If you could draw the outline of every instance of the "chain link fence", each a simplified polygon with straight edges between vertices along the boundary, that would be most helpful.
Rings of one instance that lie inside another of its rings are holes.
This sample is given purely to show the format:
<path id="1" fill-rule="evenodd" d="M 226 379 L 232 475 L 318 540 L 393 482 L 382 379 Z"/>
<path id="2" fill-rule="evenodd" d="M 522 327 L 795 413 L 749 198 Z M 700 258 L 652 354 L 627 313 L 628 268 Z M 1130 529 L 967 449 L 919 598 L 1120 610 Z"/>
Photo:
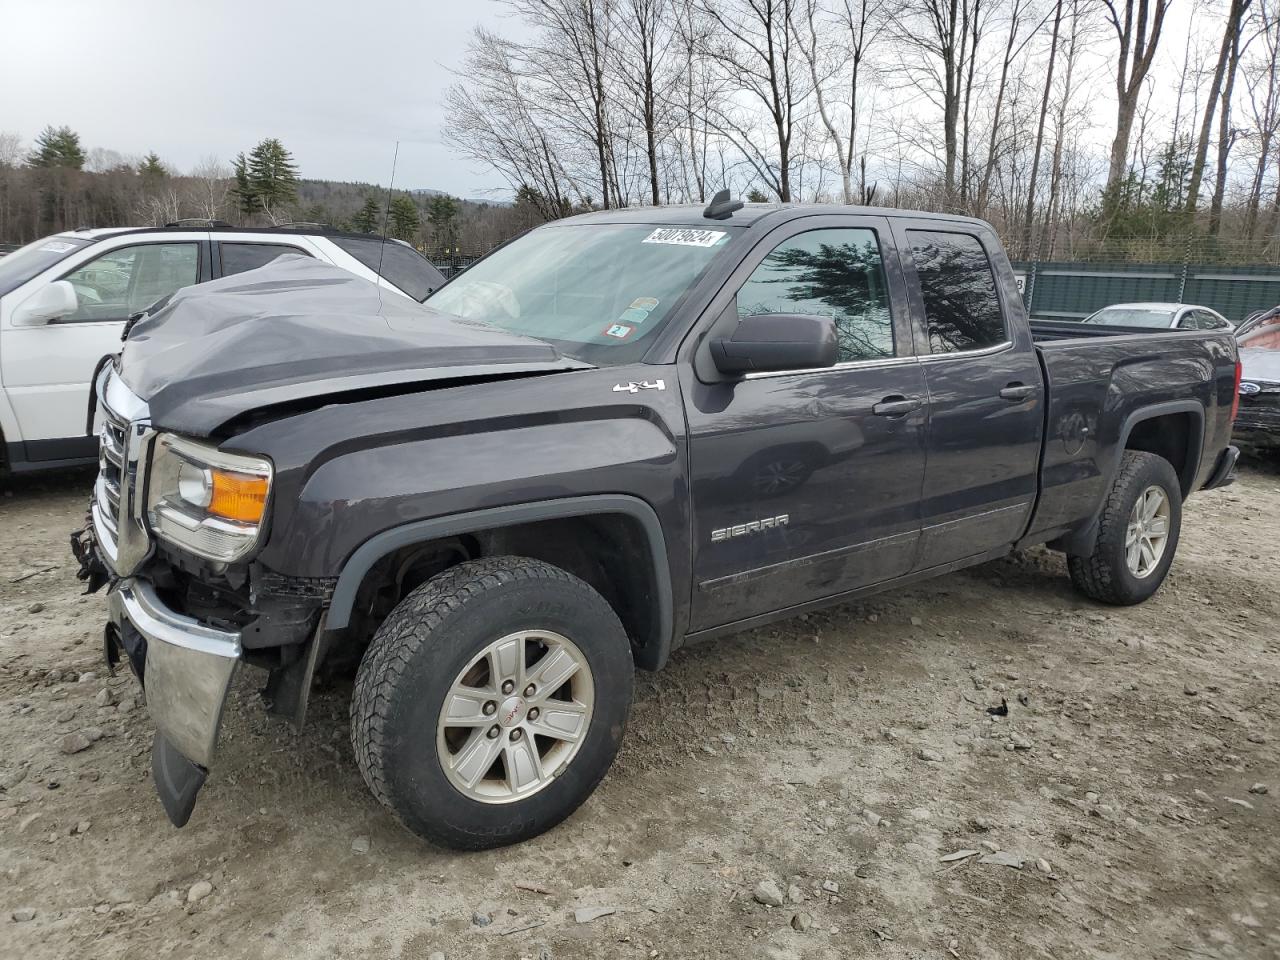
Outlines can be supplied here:
<path id="1" fill-rule="evenodd" d="M 1070 321 L 1080 320 L 1102 307 L 1118 303 L 1151 301 L 1193 304 L 1212 308 L 1236 324 L 1255 311 L 1280 305 L 1280 266 L 1267 264 L 1238 266 L 1186 261 L 1142 263 L 1040 261 L 1014 263 L 1029 314 L 1038 319 Z"/>

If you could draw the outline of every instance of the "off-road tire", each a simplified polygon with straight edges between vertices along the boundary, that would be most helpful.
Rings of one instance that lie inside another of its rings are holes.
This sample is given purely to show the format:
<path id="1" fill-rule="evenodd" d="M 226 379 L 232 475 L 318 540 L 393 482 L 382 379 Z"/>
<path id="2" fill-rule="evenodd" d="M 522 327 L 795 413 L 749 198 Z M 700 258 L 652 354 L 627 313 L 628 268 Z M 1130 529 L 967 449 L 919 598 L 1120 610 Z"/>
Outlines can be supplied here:
<path id="1" fill-rule="evenodd" d="M 357 763 L 370 790 L 409 830 L 437 844 L 457 849 L 474 850 L 513 844 L 540 834 L 564 820 L 593 792 L 612 764 L 622 740 L 633 692 L 633 663 L 626 633 L 612 608 L 594 589 L 568 572 L 542 561 L 517 557 L 494 557 L 459 564 L 417 587 L 396 606 L 378 630 L 359 667 L 351 706 L 352 742 Z M 444 699 L 458 673 L 491 641 L 523 629 L 554 631 L 572 640 L 586 657 L 595 687 L 593 715 L 582 745 L 554 781 L 527 798 L 499 804 L 484 803 L 464 795 L 449 782 L 437 751 L 437 724 Z"/>
<path id="2" fill-rule="evenodd" d="M 1180 483 L 1172 465 L 1165 459 L 1153 453 L 1125 450 L 1115 478 L 1104 502 L 1093 552 L 1087 556 L 1068 556 L 1068 568 L 1074 588 L 1092 599 L 1114 605 L 1133 605 L 1147 600 L 1163 583 L 1175 554 L 1179 539 L 1182 503 Z M 1160 486 L 1168 499 L 1170 507 L 1169 535 L 1162 555 L 1155 569 L 1147 577 L 1137 578 L 1130 570 L 1126 561 L 1125 538 L 1131 512 L 1137 499 L 1149 486 Z"/>

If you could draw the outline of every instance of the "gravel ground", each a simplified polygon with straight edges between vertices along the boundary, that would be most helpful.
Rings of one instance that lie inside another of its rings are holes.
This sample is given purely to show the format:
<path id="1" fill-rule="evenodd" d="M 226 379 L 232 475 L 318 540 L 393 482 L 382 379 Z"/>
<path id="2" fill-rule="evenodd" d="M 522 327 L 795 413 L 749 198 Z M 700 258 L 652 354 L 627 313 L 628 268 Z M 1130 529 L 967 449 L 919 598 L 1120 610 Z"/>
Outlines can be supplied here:
<path id="1" fill-rule="evenodd" d="M 1164 589 L 1143 607 L 1096 607 L 1072 593 L 1061 557 L 1039 549 L 913 588 L 679 652 L 662 675 L 642 675 L 623 755 L 599 790 L 573 818 L 549 834 L 515 848 L 462 856 L 428 847 L 398 827 L 365 791 L 347 743 L 348 682 L 320 690 L 303 734 L 265 717 L 256 703 L 263 676 L 243 671 L 229 707 L 218 762 L 187 829 L 170 828 L 148 782 L 151 726 L 131 676 L 108 677 L 100 659 L 103 598 L 80 596 L 66 544 L 87 496 L 88 474 L 9 481 L 0 504 L 0 956 L 43 958 L 222 957 L 535 958 L 654 957 L 1224 958 L 1280 956 L 1280 592 L 1280 469 L 1253 462 L 1233 487 L 1196 496 L 1187 510 L 1179 555 Z"/>

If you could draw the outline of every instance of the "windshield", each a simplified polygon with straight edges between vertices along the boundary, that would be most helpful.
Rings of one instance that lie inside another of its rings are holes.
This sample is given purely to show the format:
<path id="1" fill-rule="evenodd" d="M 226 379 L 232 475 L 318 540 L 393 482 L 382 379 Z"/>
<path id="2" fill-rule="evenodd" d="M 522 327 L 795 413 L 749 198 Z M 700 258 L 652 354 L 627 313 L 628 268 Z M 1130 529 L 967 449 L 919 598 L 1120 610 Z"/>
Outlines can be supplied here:
<path id="1" fill-rule="evenodd" d="M 549 342 L 565 355 L 597 365 L 614 365 L 638 361 L 671 315 L 671 311 L 730 240 L 734 227 L 710 229 L 630 224 L 583 224 L 540 227 L 484 258 L 427 299 L 430 308 Z"/>
<path id="2" fill-rule="evenodd" d="M 1246 332 L 1238 337 L 1238 343 L 1241 348 L 1258 348 L 1272 350 L 1280 350 L 1280 310 L 1276 310 L 1272 315 L 1256 321 Z"/>
<path id="3" fill-rule="evenodd" d="M 1172 326 L 1174 311 L 1159 308 L 1117 307 L 1103 309 L 1086 318 L 1083 322 L 1093 324 L 1141 327 L 1166 328 Z"/>
<path id="4" fill-rule="evenodd" d="M 6 295 L 40 273 L 64 259 L 75 251 L 91 243 L 91 239 L 55 235 L 35 241 L 0 259 L 0 296 Z"/>

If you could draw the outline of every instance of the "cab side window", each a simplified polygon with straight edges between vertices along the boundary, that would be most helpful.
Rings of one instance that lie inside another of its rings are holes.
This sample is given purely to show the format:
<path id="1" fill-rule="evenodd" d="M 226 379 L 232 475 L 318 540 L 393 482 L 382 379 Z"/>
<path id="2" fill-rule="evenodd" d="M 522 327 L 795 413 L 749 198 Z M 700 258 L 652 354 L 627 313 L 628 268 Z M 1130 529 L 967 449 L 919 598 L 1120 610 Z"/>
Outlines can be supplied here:
<path id="1" fill-rule="evenodd" d="M 199 245 L 192 242 L 142 244 L 114 249 L 84 264 L 63 277 L 76 289 L 78 309 L 60 322 L 86 322 L 123 321 L 160 299 L 199 281 Z"/>
<path id="2" fill-rule="evenodd" d="M 737 293 L 738 317 L 773 313 L 833 316 L 839 345 L 838 363 L 893 357 L 895 350 L 890 307 L 880 248 L 874 231 L 863 228 L 840 228 L 809 231 L 783 241 L 763 259 Z"/>
<path id="3" fill-rule="evenodd" d="M 938 231 L 909 230 L 907 234 L 924 305 L 930 353 L 937 354 L 977 350 L 1004 344 L 1008 338 L 991 265 L 979 239 L 969 234 Z"/>

